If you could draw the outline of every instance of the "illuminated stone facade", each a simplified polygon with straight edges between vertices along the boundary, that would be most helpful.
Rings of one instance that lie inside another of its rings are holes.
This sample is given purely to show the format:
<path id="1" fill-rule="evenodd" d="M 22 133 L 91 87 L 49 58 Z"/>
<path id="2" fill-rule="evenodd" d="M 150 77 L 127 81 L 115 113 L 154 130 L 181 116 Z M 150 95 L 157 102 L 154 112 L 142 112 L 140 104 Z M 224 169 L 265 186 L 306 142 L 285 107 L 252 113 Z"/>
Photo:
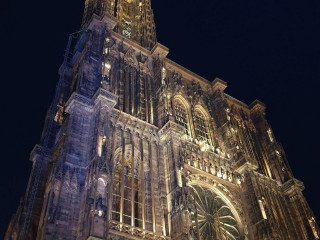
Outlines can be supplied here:
<path id="1" fill-rule="evenodd" d="M 226 83 L 218 78 L 211 82 L 193 73 L 167 58 L 169 50 L 157 42 L 150 0 L 86 0 L 82 30 L 77 35 L 77 44 L 72 45 L 72 57 L 67 60 L 60 70 L 62 85 L 57 89 L 60 102 L 49 111 L 41 145 L 37 145 L 32 152 L 31 159 L 34 164 L 25 198 L 9 225 L 5 239 L 55 240 L 118 239 L 149 239 L 256 240 L 275 239 L 306 240 L 319 239 L 319 229 L 313 214 L 302 193 L 304 188 L 303 183 L 293 177 L 283 149 L 276 139 L 265 117 L 265 105 L 257 100 L 248 106 L 225 93 Z M 45 135 L 50 140 L 44 145 Z"/>

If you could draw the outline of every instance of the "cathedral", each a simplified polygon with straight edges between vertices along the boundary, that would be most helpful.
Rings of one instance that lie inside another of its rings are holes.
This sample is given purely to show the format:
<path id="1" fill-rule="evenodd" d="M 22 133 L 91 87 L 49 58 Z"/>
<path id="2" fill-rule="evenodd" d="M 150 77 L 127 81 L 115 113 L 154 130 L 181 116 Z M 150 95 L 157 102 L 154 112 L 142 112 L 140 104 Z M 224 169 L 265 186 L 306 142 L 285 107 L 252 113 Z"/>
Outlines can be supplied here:
<path id="1" fill-rule="evenodd" d="M 4 240 L 123 240 L 127 239 L 172 240 L 315 240 L 320 238 L 320 232 L 314 215 L 303 194 L 304 184 L 293 176 L 283 148 L 276 138 L 270 125 L 265 118 L 266 106 L 258 100 L 248 105 L 226 94 L 227 83 L 217 78 L 213 81 L 208 81 L 168 58 L 169 49 L 157 42 L 153 13 L 150 0 L 86 0 L 81 30 L 70 35 L 64 60 L 59 70 L 59 79 L 52 104 L 48 111 L 40 144 L 35 146 L 30 156 L 33 165 L 26 193 L 8 227 Z"/>

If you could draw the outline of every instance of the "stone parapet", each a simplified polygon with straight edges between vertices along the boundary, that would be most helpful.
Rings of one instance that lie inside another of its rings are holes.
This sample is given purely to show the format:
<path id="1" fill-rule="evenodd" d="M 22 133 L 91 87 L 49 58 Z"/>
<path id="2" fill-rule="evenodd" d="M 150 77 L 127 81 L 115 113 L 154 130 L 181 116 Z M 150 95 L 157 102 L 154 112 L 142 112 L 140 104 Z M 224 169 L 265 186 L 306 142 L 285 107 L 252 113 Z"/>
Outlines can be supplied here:
<path id="1" fill-rule="evenodd" d="M 111 221 L 110 224 L 110 232 L 111 234 L 120 235 L 129 239 L 137 239 L 156 240 L 171 240 L 171 238 L 163 235 L 160 235 L 154 232 L 149 231 L 139 228 L 135 227 L 122 223 L 117 222 L 115 221 Z"/>

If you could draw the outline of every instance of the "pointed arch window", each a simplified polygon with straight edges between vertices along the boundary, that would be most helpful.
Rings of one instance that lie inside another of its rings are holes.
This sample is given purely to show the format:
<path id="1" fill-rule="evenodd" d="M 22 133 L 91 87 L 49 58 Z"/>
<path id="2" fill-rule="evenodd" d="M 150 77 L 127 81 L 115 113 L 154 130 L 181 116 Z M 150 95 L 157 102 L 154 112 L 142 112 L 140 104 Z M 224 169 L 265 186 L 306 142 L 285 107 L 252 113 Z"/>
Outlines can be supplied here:
<path id="1" fill-rule="evenodd" d="M 191 135 L 189 134 L 188 121 L 187 110 L 180 102 L 176 102 L 174 105 L 175 114 L 175 118 L 176 122 L 185 128 L 185 132 L 187 135 Z"/>
<path id="2" fill-rule="evenodd" d="M 195 111 L 194 118 L 194 126 L 195 134 L 197 139 L 205 142 L 209 144 L 210 143 L 209 138 L 208 130 L 205 116 L 199 111 Z"/>

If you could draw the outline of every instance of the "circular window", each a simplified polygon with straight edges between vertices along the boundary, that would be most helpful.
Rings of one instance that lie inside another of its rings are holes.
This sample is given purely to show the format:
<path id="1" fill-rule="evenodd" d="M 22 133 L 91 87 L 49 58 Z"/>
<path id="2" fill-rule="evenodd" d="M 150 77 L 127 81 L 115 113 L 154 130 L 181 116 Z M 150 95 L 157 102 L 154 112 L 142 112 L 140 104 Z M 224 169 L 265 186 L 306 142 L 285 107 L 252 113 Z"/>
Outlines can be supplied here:
<path id="1" fill-rule="evenodd" d="M 191 209 L 192 227 L 195 235 L 199 234 L 202 240 L 239 240 L 241 239 L 238 227 L 238 224 L 230 208 L 222 198 L 209 189 L 198 186 L 190 186 L 190 193 L 192 196 L 190 205 Z"/>

